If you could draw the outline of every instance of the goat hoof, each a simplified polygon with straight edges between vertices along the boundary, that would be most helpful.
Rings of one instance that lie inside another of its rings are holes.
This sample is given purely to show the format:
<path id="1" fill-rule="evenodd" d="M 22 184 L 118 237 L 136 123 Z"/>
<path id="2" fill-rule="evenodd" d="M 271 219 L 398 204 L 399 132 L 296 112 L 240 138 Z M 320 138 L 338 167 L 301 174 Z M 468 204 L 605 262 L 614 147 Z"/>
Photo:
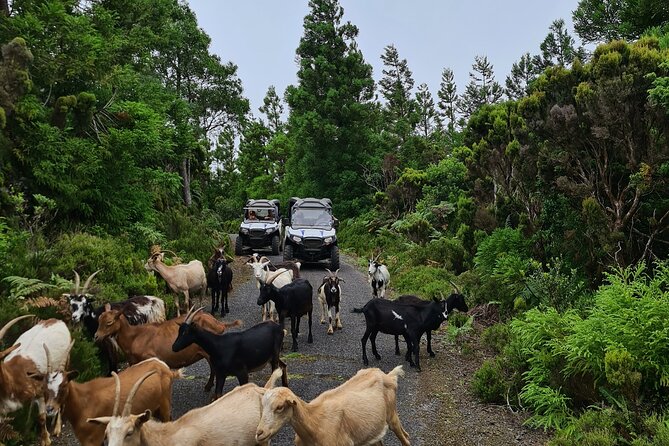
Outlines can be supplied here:
<path id="1" fill-rule="evenodd" d="M 313 343 L 313 336 L 310 334 L 308 338 L 308 342 L 307 340 L 308 343 Z"/>
<path id="2" fill-rule="evenodd" d="M 325 320 L 321 320 L 320 322 L 321 324 L 325 324 Z"/>
<path id="3" fill-rule="evenodd" d="M 400 351 L 395 351 L 395 355 L 398 356 L 401 354 Z"/>
<path id="4" fill-rule="evenodd" d="M 370 365 L 369 364 L 369 362 L 366 358 L 364 359 L 363 360 L 363 364 L 366 366 Z"/>
<path id="5" fill-rule="evenodd" d="M 333 335 L 334 331 L 332 328 L 330 328 L 327 330 L 327 334 L 329 335 Z"/>
<path id="6" fill-rule="evenodd" d="M 377 354 L 374 355 L 377 360 L 381 360 L 381 356 Z"/>

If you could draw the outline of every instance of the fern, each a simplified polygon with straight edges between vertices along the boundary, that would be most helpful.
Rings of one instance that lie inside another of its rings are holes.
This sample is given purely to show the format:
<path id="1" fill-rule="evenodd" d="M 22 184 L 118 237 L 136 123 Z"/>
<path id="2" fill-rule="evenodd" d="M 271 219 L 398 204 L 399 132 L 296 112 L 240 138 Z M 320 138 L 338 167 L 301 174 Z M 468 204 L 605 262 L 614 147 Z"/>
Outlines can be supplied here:
<path id="1" fill-rule="evenodd" d="M 12 440 L 16 440 L 20 438 L 19 434 L 15 430 L 11 423 L 14 419 L 10 417 L 2 417 L 0 420 L 0 442 L 3 443 Z"/>
<path id="2" fill-rule="evenodd" d="M 51 279 L 51 283 L 45 282 L 38 279 L 28 278 L 17 276 L 8 276 L 1 280 L 8 283 L 10 290 L 10 298 L 15 299 L 24 299 L 39 294 L 43 294 L 50 290 L 66 290 L 70 288 L 72 284 L 71 282 L 57 275 L 52 274 Z"/>
<path id="3" fill-rule="evenodd" d="M 39 308 L 58 307 L 62 306 L 62 301 L 58 300 L 49 297 L 43 296 L 35 298 L 25 299 L 22 308 L 25 311 L 35 308 Z"/>

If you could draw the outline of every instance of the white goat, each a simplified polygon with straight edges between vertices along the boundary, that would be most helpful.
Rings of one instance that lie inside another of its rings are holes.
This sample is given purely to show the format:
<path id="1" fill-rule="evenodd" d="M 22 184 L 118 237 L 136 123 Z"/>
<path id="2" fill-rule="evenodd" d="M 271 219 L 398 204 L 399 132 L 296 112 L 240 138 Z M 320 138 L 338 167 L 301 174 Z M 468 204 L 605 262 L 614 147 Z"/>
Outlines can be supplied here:
<path id="1" fill-rule="evenodd" d="M 267 268 L 271 262 L 267 257 L 260 257 L 256 254 L 253 254 L 246 263 L 252 267 L 254 276 L 256 280 L 256 284 L 259 289 L 261 285 L 271 284 L 276 288 L 280 288 L 287 284 L 292 282 L 294 275 L 292 270 L 284 268 L 280 268 L 275 271 L 269 271 Z M 262 306 L 262 320 L 264 321 L 268 318 L 276 322 L 278 319 L 274 302 L 270 300 L 268 303 Z"/>
<path id="2" fill-rule="evenodd" d="M 296 432 L 295 444 L 299 446 L 316 445 L 320 446 L 381 445 L 388 428 L 394 432 L 403 446 L 410 445 L 408 433 L 402 427 L 396 408 L 397 377 L 403 375 L 402 366 L 398 366 L 387 374 L 377 368 L 360 370 L 356 375 L 338 387 L 323 393 L 307 404 L 287 388 L 283 387 L 267 390 L 262 399 L 262 416 L 256 432 L 256 441 L 268 441 L 285 423 L 290 423 Z"/>
<path id="3" fill-rule="evenodd" d="M 202 263 L 198 260 L 194 260 L 186 264 L 182 264 L 170 266 L 163 263 L 164 254 L 163 251 L 152 255 L 146 262 L 145 267 L 146 271 L 155 271 L 159 273 L 176 294 L 175 298 L 178 317 L 180 314 L 179 293 L 184 293 L 185 304 L 186 308 L 190 308 L 190 301 L 189 297 L 190 293 L 200 293 L 200 305 L 205 296 L 207 288 L 206 274 Z"/>
<path id="4" fill-rule="evenodd" d="M 378 297 L 385 298 L 386 290 L 390 280 L 390 274 L 386 266 L 378 262 L 378 256 L 373 259 L 368 259 L 368 281 L 372 287 L 372 292 L 374 297 Z"/>
<path id="5" fill-rule="evenodd" d="M 182 446 L 203 446 L 226 445 L 245 446 L 268 445 L 269 441 L 257 442 L 255 436 L 262 412 L 262 397 L 267 389 L 271 389 L 282 374 L 280 367 L 272 375 L 263 389 L 252 382 L 236 388 L 207 406 L 191 410 L 176 421 L 161 423 L 151 419 L 151 411 L 147 410 L 139 416 L 124 412 L 121 416 L 99 418 L 95 420 L 107 425 L 105 433 L 108 446 L 159 446 L 171 444 Z M 126 406 L 132 403 L 130 396 Z"/>
<path id="6" fill-rule="evenodd" d="M 49 319 L 38 323 L 21 335 L 12 346 L 0 353 L 0 359 L 5 358 L 0 364 L 0 414 L 6 414 L 18 410 L 26 403 L 36 401 L 38 408 L 38 416 L 41 434 L 40 443 L 44 446 L 52 444 L 46 426 L 46 406 L 43 391 L 43 380 L 49 370 L 49 363 L 46 350 L 51 351 L 51 367 L 56 370 L 63 370 L 67 365 L 71 343 L 71 335 L 65 323 L 56 319 Z M 11 326 L 23 319 L 34 317 L 33 315 L 24 315 L 9 321 L 0 331 L 1 341 Z M 60 421 L 57 422 L 57 434 L 59 433 Z"/>

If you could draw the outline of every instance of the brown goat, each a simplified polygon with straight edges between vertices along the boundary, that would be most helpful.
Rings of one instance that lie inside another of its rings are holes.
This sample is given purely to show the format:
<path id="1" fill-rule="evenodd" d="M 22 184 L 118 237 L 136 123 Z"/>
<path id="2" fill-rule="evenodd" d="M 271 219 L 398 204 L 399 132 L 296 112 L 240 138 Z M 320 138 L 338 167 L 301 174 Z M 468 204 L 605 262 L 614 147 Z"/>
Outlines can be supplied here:
<path id="1" fill-rule="evenodd" d="M 72 380 L 76 377 L 76 371 L 51 373 L 48 378 L 46 394 L 46 407 L 48 415 L 62 411 L 63 415 L 71 424 L 75 435 L 82 446 L 100 446 L 104 440 L 105 425 L 87 423 L 88 418 L 110 416 L 118 411 L 120 397 L 126 398 L 133 393 L 132 386 L 143 376 L 150 375 L 139 391 L 135 388 L 135 396 L 132 400 L 132 411 L 138 413 L 148 409 L 154 411 L 162 421 L 170 421 L 172 383 L 173 379 L 181 376 L 180 371 L 172 371 L 163 361 L 153 358 L 129 367 L 114 377 L 97 378 L 84 383 L 78 383 Z"/>
<path id="2" fill-rule="evenodd" d="M 155 357 L 163 361 L 171 368 L 175 369 L 185 367 L 205 358 L 210 365 L 210 376 L 204 391 L 209 391 L 214 383 L 214 374 L 208 354 L 198 346 L 194 344 L 183 350 L 175 353 L 172 349 L 172 345 L 177 337 L 180 325 L 186 319 L 185 315 L 162 322 L 132 326 L 123 314 L 106 306 L 106 311 L 99 316 L 99 326 L 95 336 L 96 343 L 110 337 L 114 337 L 120 348 L 125 354 L 129 363 L 133 364 L 149 358 Z M 241 321 L 237 320 L 231 323 L 220 322 L 208 313 L 198 313 L 195 320 L 202 328 L 217 334 L 223 333 L 227 328 L 241 325 Z"/>

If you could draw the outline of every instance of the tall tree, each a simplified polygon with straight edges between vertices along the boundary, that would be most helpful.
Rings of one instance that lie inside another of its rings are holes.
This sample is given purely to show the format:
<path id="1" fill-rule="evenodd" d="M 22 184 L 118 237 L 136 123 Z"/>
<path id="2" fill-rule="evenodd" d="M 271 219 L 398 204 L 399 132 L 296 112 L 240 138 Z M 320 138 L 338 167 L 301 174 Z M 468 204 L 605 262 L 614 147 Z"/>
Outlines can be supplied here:
<path id="1" fill-rule="evenodd" d="M 439 98 L 438 105 L 442 119 L 442 121 L 447 121 L 447 128 L 449 132 L 454 132 L 456 121 L 456 110 L 458 98 L 457 91 L 457 86 L 454 79 L 454 72 L 449 68 L 444 68 L 441 77 L 440 88 L 437 94 Z"/>
<path id="2" fill-rule="evenodd" d="M 506 87 L 505 92 L 508 98 L 512 100 L 517 100 L 527 95 L 529 84 L 537 77 L 540 72 L 540 70 L 535 64 L 529 53 L 522 55 L 520 60 L 512 65 L 511 72 L 506 79 Z"/>
<path id="3" fill-rule="evenodd" d="M 419 85 L 416 95 L 416 105 L 417 123 L 416 130 L 417 134 L 426 138 L 432 135 L 432 134 L 440 125 L 438 113 L 436 112 L 433 98 L 427 84 L 423 83 Z"/>
<path id="4" fill-rule="evenodd" d="M 355 41 L 359 29 L 349 22 L 342 23 L 343 11 L 337 0 L 310 0 L 310 13 L 304 18 L 304 34 L 296 51 L 299 64 L 298 85 L 288 87 L 286 97 L 290 109 L 289 124 L 294 142 L 294 150 L 288 161 L 286 171 L 287 188 L 293 193 L 332 198 L 337 211 L 347 216 L 358 212 L 363 203 L 362 198 L 367 192 L 362 173 L 374 148 L 371 144 L 372 128 L 375 108 L 371 102 L 374 90 L 371 66 L 366 63 Z"/>
<path id="5" fill-rule="evenodd" d="M 284 109 L 281 100 L 277 94 L 274 86 L 273 85 L 269 87 L 263 101 L 263 105 L 258 110 L 265 115 L 267 120 L 267 125 L 271 132 L 275 134 L 282 130 L 284 126 L 282 120 L 282 116 Z"/>
<path id="6" fill-rule="evenodd" d="M 540 45 L 541 54 L 534 57 L 533 63 L 542 70 L 550 66 L 558 66 L 565 67 L 571 65 L 576 58 L 584 62 L 586 57 L 586 53 L 583 47 L 577 47 L 574 37 L 569 34 L 563 19 L 558 19 L 553 22 L 549 28 L 549 33 Z"/>
<path id="7" fill-rule="evenodd" d="M 382 72 L 384 76 L 379 82 L 381 92 L 387 103 L 386 107 L 396 119 L 408 119 L 413 111 L 412 92 L 414 85 L 414 81 L 406 59 L 400 59 L 398 51 L 394 45 L 387 45 L 381 57 L 384 66 Z"/>
<path id="8" fill-rule="evenodd" d="M 587 43 L 604 42 L 621 39 L 635 39 L 639 37 L 648 29 L 652 27 L 666 25 L 669 21 L 669 8 L 665 0 L 581 0 L 573 13 L 574 28 L 581 39 Z"/>
<path id="9" fill-rule="evenodd" d="M 495 81 L 493 65 L 488 60 L 486 56 L 476 56 L 471 72 L 469 73 L 470 81 L 458 102 L 458 109 L 463 115 L 466 120 L 482 106 L 488 104 L 494 104 L 499 102 L 503 94 L 503 90 L 500 84 Z"/>

